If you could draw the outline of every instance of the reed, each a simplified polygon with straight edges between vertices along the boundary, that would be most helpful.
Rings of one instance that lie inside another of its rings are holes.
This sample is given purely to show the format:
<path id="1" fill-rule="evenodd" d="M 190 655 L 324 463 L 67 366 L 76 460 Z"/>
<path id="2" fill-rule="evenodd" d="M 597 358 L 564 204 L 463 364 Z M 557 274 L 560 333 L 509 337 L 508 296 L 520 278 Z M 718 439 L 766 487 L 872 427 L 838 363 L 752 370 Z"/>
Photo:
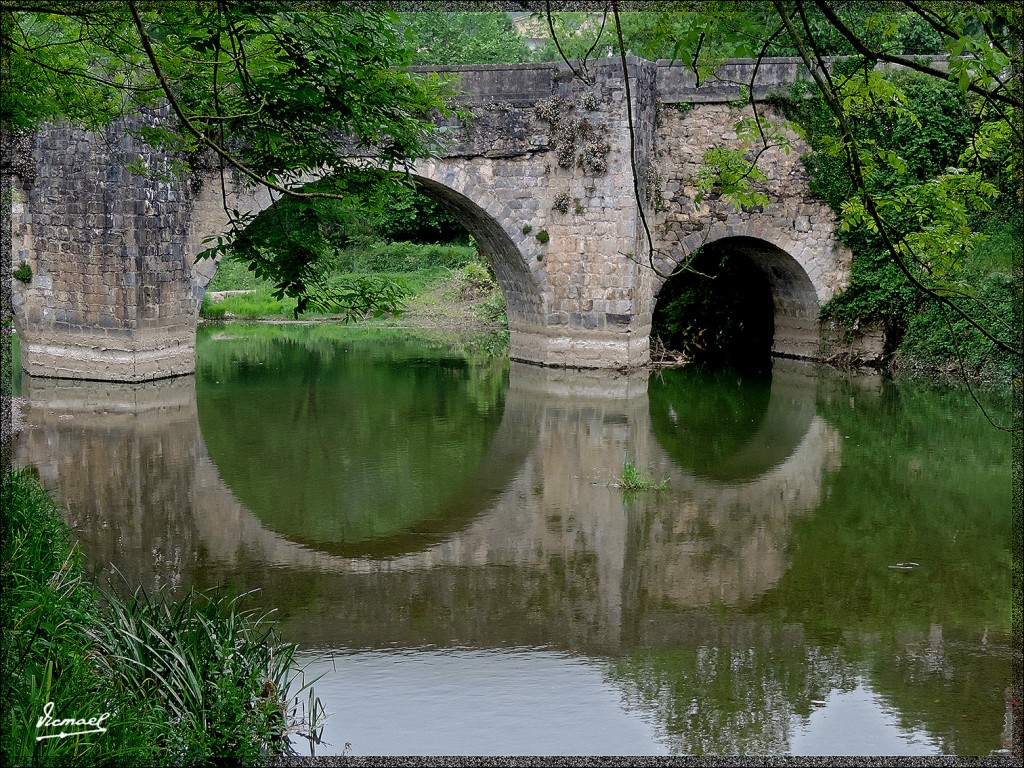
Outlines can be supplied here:
<path id="1" fill-rule="evenodd" d="M 631 461 L 627 460 L 624 464 L 623 472 L 614 485 L 630 492 L 643 491 L 662 491 L 666 489 L 668 482 L 667 478 L 655 481 L 647 470 L 639 468 Z"/>
<path id="2" fill-rule="evenodd" d="M 291 691 L 296 646 L 281 641 L 270 615 L 241 607 L 245 596 L 192 592 L 179 600 L 137 589 L 123 599 L 113 585 L 101 589 L 84 578 L 79 550 L 73 546 L 57 505 L 28 473 L 7 474 L 3 482 L 2 669 L 0 697 L 4 712 L 0 737 L 0 764 L 139 765 L 259 764 L 269 756 L 292 751 L 287 736 L 315 734 L 323 709 L 308 683 Z M 105 732 L 39 739 L 38 721 L 50 701 L 56 718 L 89 718 L 108 713 Z M 300 695 L 309 699 L 298 717 Z"/>

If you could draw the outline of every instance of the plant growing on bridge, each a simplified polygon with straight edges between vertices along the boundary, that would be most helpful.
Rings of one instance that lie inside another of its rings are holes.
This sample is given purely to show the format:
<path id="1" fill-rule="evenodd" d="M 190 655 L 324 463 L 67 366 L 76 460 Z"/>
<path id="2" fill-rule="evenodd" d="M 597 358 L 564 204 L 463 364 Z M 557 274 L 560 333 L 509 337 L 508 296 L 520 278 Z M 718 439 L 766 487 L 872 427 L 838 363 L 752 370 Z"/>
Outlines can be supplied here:
<path id="1" fill-rule="evenodd" d="M 23 260 L 20 265 L 12 271 L 12 276 L 21 282 L 27 284 L 31 282 L 33 273 L 30 265 Z"/>

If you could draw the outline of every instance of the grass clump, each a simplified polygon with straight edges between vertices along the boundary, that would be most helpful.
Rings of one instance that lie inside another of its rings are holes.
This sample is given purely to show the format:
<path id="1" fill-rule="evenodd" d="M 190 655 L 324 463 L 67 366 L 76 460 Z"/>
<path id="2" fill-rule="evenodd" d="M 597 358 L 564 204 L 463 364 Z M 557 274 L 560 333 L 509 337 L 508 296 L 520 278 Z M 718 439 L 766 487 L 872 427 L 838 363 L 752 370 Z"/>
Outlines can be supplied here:
<path id="1" fill-rule="evenodd" d="M 215 761 L 251 765 L 289 749 L 286 734 L 302 724 L 285 714 L 286 699 L 296 647 L 281 642 L 267 616 L 240 609 L 239 599 L 190 592 L 180 602 L 139 590 L 126 599 L 109 589 L 100 589 L 85 578 L 80 556 L 54 502 L 29 473 L 13 473 L 4 477 L 2 517 L 2 624 L 0 698 L 4 710 L 0 734 L 0 764 L 136 765 L 205 765 Z M 102 729 L 89 733 L 81 726 L 46 727 L 39 719 L 48 712 L 55 720 L 101 718 Z M 322 712 L 317 701 L 310 697 L 312 720 Z M 60 731 L 75 733 L 58 739 Z"/>
<path id="2" fill-rule="evenodd" d="M 214 304 L 209 297 L 204 295 L 200 309 L 200 317 L 206 320 L 216 321 L 223 320 L 227 312 L 226 308 L 219 304 Z"/>
<path id="3" fill-rule="evenodd" d="M 642 491 L 654 491 L 659 492 L 667 489 L 668 481 L 667 477 L 656 481 L 647 470 L 637 467 L 631 460 L 625 460 L 622 474 L 613 485 L 627 491 L 633 492 Z"/>

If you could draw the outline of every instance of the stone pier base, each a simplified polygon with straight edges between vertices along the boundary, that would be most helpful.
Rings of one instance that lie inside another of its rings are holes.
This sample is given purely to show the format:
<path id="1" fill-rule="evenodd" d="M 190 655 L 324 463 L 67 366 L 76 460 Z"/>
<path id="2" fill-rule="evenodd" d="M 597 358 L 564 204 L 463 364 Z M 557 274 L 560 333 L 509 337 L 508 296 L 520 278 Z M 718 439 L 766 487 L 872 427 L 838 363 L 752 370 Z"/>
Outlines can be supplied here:
<path id="1" fill-rule="evenodd" d="M 21 361 L 23 370 L 31 376 L 118 382 L 140 382 L 194 373 L 195 369 L 195 331 L 183 338 L 168 334 L 141 334 L 134 337 L 105 335 L 100 328 L 93 333 L 81 330 L 72 334 L 51 332 L 39 338 L 20 336 Z"/>
<path id="2" fill-rule="evenodd" d="M 587 331 L 573 328 L 571 336 L 568 330 L 556 328 L 510 331 L 510 356 L 512 360 L 546 366 L 588 369 L 632 369 L 647 365 L 650 361 L 650 346 L 649 333 L 642 335 L 630 332 Z"/>

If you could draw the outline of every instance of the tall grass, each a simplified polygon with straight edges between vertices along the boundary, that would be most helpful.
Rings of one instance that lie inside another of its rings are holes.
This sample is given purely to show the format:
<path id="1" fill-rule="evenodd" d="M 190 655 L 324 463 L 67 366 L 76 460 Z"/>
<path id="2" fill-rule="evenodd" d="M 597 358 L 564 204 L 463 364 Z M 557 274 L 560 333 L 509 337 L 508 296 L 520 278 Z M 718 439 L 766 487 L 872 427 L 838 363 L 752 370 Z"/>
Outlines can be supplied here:
<path id="1" fill-rule="evenodd" d="M 112 588 L 98 589 L 84 578 L 80 555 L 59 515 L 59 507 L 27 472 L 7 475 L 3 481 L 2 662 L 0 701 L 3 705 L 0 764 L 140 765 L 257 764 L 270 754 L 288 751 L 287 734 L 317 725 L 299 720 L 284 708 L 294 666 L 295 645 L 282 643 L 268 616 L 241 609 L 241 598 L 192 592 L 177 602 L 139 590 L 124 599 Z M 40 735 L 53 735 L 37 723 L 49 701 L 55 718 L 87 719 L 108 713 L 105 732 L 39 739 Z M 323 710 L 310 694 L 311 714 L 314 720 Z"/>

